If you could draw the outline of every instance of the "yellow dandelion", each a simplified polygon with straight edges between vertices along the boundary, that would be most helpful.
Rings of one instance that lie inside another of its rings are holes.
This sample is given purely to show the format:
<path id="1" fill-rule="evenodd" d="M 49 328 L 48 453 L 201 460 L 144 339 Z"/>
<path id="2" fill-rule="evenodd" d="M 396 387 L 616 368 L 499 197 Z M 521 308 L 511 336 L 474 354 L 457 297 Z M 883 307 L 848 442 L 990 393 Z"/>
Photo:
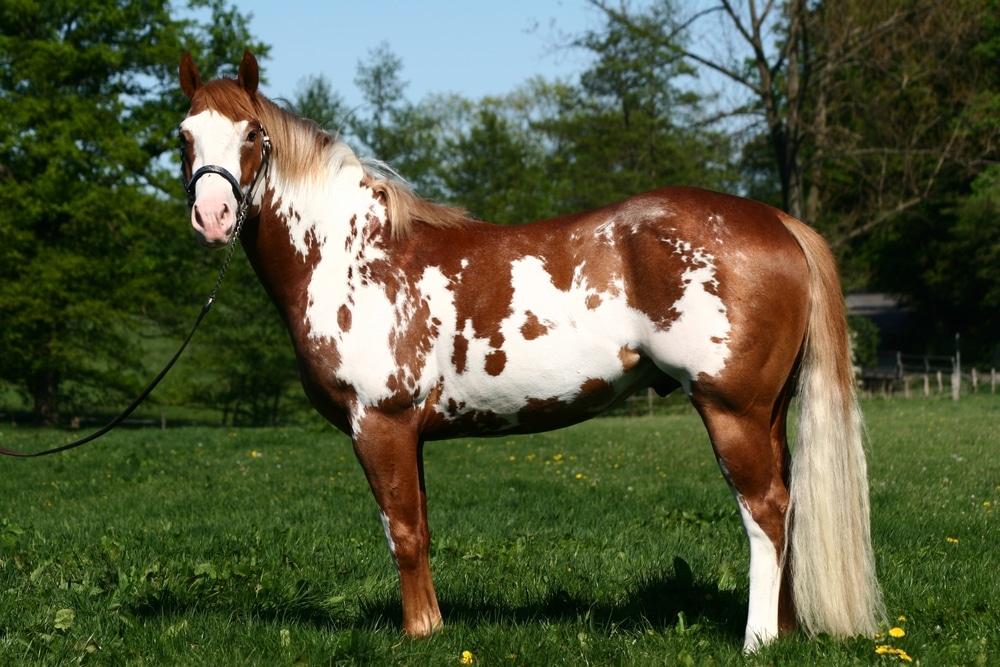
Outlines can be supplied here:
<path id="1" fill-rule="evenodd" d="M 901 615 L 896 619 L 901 622 L 904 622 L 908 619 L 904 616 L 906 615 Z"/>
<path id="2" fill-rule="evenodd" d="M 259 452 L 255 451 L 257 450 L 252 450 L 250 456 L 251 454 L 251 458 L 256 458 L 260 456 Z"/>
<path id="3" fill-rule="evenodd" d="M 898 627 L 894 627 L 889 630 L 889 635 L 894 638 L 899 638 L 904 637 L 906 633 L 902 628 Z"/>
<path id="4" fill-rule="evenodd" d="M 956 538 L 952 537 L 947 537 L 946 540 L 949 543 L 954 544 L 958 544 L 959 542 L 960 541 Z"/>
<path id="5" fill-rule="evenodd" d="M 465 665 L 471 665 L 475 663 L 475 658 L 472 652 L 467 650 L 461 652 L 460 664 Z"/>

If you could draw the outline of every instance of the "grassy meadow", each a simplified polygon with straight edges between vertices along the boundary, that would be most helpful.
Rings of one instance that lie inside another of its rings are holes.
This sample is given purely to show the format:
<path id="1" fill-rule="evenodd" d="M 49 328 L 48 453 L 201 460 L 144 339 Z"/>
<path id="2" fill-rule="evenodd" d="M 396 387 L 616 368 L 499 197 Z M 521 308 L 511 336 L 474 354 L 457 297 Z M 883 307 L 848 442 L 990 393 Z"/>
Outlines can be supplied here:
<path id="1" fill-rule="evenodd" d="M 435 580 L 447 629 L 426 641 L 403 638 L 396 579 L 373 500 L 346 438 L 325 426 L 267 429 L 190 428 L 119 430 L 81 449 L 39 460 L 0 460 L 0 664 L 7 665 L 745 665 L 1000 665 L 1000 397 L 980 396 L 954 403 L 949 400 L 872 400 L 864 403 L 872 442 L 870 462 L 875 545 L 890 618 L 884 636 L 840 641 L 786 637 L 748 658 L 740 654 L 747 596 L 747 547 L 732 498 L 719 472 L 698 417 L 689 411 L 658 417 L 604 418 L 554 433 L 508 438 L 429 443 L 425 451 Z M 70 440 L 66 432 L 2 426 L 0 444 L 33 451 Z"/>

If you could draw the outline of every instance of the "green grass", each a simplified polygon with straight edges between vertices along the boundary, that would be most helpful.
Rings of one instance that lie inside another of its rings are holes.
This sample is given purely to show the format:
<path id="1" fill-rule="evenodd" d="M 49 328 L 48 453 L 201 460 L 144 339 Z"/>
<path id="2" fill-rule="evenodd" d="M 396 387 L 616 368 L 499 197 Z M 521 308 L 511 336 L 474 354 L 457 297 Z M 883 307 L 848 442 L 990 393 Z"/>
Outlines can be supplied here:
<path id="1" fill-rule="evenodd" d="M 902 664 L 899 655 L 876 655 L 875 646 L 888 643 L 924 665 L 989 665 L 1000 661 L 1000 560 L 996 511 L 1000 505 L 1000 400 L 986 396 L 955 403 L 946 400 L 872 401 L 865 403 L 872 440 L 871 473 L 876 551 L 892 624 L 904 629 L 906 636 L 835 641 L 787 636 L 749 659 L 741 656 L 749 558 L 735 506 L 716 466 L 700 421 L 693 414 L 602 419 L 558 432 L 517 438 L 430 443 L 425 450 L 436 584 L 447 628 L 427 641 L 402 638 L 396 579 L 373 501 L 347 439 L 327 428 L 120 430 L 85 448 L 39 460 L 0 460 L 0 664 L 173 665 L 413 664 L 459 665 L 463 650 L 472 652 L 476 665 Z M 0 427 L 0 444 L 33 450 L 70 440 L 65 432 Z"/>

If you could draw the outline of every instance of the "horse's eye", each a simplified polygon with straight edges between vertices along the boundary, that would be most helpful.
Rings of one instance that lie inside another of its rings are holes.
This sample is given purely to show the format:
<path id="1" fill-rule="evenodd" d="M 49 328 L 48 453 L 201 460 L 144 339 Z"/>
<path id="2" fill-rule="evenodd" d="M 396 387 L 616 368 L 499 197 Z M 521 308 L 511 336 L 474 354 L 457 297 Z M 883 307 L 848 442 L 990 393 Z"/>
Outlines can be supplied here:
<path id="1" fill-rule="evenodd" d="M 251 130 L 248 135 L 246 140 L 248 143 L 252 143 L 256 141 L 257 135 L 257 131 L 255 130 Z"/>

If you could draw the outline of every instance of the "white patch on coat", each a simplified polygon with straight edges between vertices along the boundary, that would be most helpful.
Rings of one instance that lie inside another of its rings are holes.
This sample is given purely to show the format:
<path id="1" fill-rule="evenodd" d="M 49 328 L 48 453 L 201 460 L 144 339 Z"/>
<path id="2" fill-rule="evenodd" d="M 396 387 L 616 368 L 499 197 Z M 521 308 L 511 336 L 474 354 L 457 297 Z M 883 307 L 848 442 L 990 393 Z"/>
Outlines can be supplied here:
<path id="1" fill-rule="evenodd" d="M 454 336 L 446 333 L 438 356 L 440 373 L 445 382 L 438 409 L 444 413 L 450 401 L 464 405 L 460 413 L 487 411 L 511 419 L 533 399 L 554 399 L 568 403 L 577 397 L 582 384 L 588 380 L 600 379 L 612 384 L 623 379 L 623 370 L 618 354 L 622 346 L 638 344 L 642 316 L 628 306 L 621 294 L 603 294 L 598 308 L 587 308 L 587 297 L 598 292 L 588 285 L 578 270 L 569 290 L 560 290 L 554 286 L 541 257 L 527 256 L 514 261 L 511 272 L 514 291 L 509 314 L 500 324 L 504 362 L 502 372 L 494 376 L 486 372 L 487 358 L 497 350 L 490 345 L 489 332 L 478 338 L 470 321 L 457 322 L 456 332 L 468 341 L 464 370 L 459 374 L 451 363 Z M 545 323 L 548 331 L 529 340 L 520 331 L 530 317 Z"/>
<path id="2" fill-rule="evenodd" d="M 439 267 L 429 266 L 421 276 L 397 276 L 395 298 L 390 301 L 383 285 L 366 279 L 363 267 L 386 256 L 365 231 L 370 224 L 384 225 L 385 211 L 370 189 L 361 185 L 361 164 L 346 159 L 329 181 L 297 186 L 294 191 L 281 181 L 280 172 L 272 176 L 293 245 L 304 256 L 319 251 L 320 257 L 307 288 L 306 333 L 318 353 L 324 345 L 336 345 L 341 365 L 329 371 L 353 387 L 357 400 L 351 415 L 356 426 L 366 406 L 372 406 L 404 389 L 420 404 L 436 385 L 443 387 L 436 409 L 448 418 L 474 412 L 488 412 L 515 425 L 517 414 L 533 401 L 574 402 L 587 381 L 605 381 L 615 392 L 627 389 L 642 369 L 627 375 L 618 356 L 623 348 L 634 350 L 680 381 L 687 392 L 698 374 L 715 375 L 726 365 L 729 324 L 723 303 L 713 292 L 715 281 L 713 257 L 702 249 L 676 240 L 665 241 L 689 259 L 681 296 L 672 306 L 678 317 L 665 330 L 626 302 L 623 275 L 614 276 L 600 287 L 588 284 L 583 265 L 576 267 L 569 289 L 556 288 L 541 256 L 524 256 L 511 263 L 513 294 L 509 315 L 501 322 L 503 371 L 493 376 L 487 372 L 487 359 L 498 351 L 491 344 L 491 332 L 474 332 L 471 320 L 458 321 L 451 280 Z M 438 332 L 412 368 L 399 368 L 390 342 L 406 329 L 425 301 Z M 468 344 L 462 369 L 454 368 L 455 335 L 463 337 Z M 529 319 L 545 323 L 545 332 L 528 340 L 521 331 Z M 339 308 L 346 303 L 351 312 L 351 326 L 344 332 L 338 319 Z M 476 270 L 474 259 L 461 260 L 462 272 Z M 390 391 L 387 381 L 392 376 L 404 383 Z M 604 224 L 602 233 L 612 238 L 613 223 Z"/>
<path id="3" fill-rule="evenodd" d="M 693 246 L 690 242 L 679 239 L 663 239 L 664 244 L 674 247 L 674 253 L 680 255 L 687 267 L 681 277 L 681 283 L 684 288 L 683 295 L 672 305 L 678 316 L 666 331 L 652 337 L 651 355 L 663 370 L 680 381 L 685 393 L 690 393 L 690 383 L 700 375 L 714 376 L 723 370 L 729 355 L 728 342 L 731 327 L 725 305 L 716 293 L 718 284 L 716 277 L 715 257 L 703 248 Z"/>
<path id="4" fill-rule="evenodd" d="M 298 252 L 305 258 L 308 254 L 310 241 L 318 243 L 325 260 L 328 255 L 342 260 L 340 248 L 324 249 L 328 242 L 343 243 L 346 237 L 349 222 L 353 216 L 359 216 L 358 226 L 364 224 L 364 216 L 371 212 L 384 216 L 384 207 L 374 199 L 374 194 L 370 188 L 360 185 L 365 173 L 360 162 L 347 145 L 337 144 L 327 153 L 325 163 L 308 177 L 291 180 L 287 179 L 278 167 L 272 169 L 271 181 L 274 185 L 279 206 L 278 211 L 287 221 L 290 239 Z"/>
<path id="5" fill-rule="evenodd" d="M 411 285 L 412 278 L 399 273 L 396 277 L 398 291 L 391 301 L 382 283 L 370 280 L 369 266 L 386 258 L 384 249 L 370 241 L 386 218 L 385 208 L 369 187 L 361 185 L 363 174 L 361 164 L 349 155 L 336 158 L 329 170 L 338 169 L 331 178 L 291 186 L 283 182 L 279 171 L 273 178 L 280 213 L 286 220 L 291 242 L 304 259 L 312 252 L 318 252 L 319 259 L 307 286 L 307 303 L 304 323 L 308 339 L 318 352 L 326 345 L 335 345 L 342 363 L 330 372 L 353 386 L 357 399 L 351 422 L 357 432 L 366 406 L 373 406 L 393 395 L 387 383 L 388 377 L 400 375 L 405 383 L 401 388 L 421 402 L 437 380 L 421 357 L 413 367 L 399 367 L 391 346 L 393 337 L 405 335 L 422 302 L 426 301 L 435 316 L 454 321 L 454 314 L 447 315 L 451 296 L 447 288 L 449 281 L 437 267 L 431 267 Z M 342 330 L 339 315 L 342 305 L 351 311 L 351 325 L 347 331 Z"/>

